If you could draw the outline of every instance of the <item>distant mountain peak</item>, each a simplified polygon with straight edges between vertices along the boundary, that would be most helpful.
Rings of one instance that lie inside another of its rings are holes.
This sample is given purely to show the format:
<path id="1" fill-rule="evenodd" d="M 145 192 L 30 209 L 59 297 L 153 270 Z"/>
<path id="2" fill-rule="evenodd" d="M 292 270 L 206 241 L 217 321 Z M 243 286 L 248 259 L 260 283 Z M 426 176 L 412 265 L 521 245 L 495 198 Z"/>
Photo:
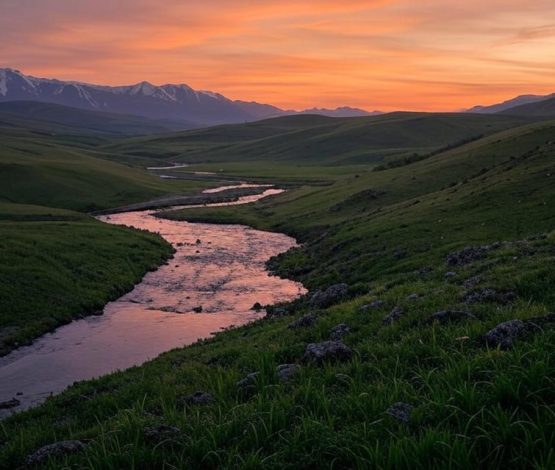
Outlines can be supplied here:
<path id="1" fill-rule="evenodd" d="M 489 105 L 478 105 L 464 111 L 470 113 L 491 114 L 505 111 L 518 106 L 539 102 L 555 97 L 555 93 L 549 95 L 545 95 L 523 94 L 497 104 Z"/>

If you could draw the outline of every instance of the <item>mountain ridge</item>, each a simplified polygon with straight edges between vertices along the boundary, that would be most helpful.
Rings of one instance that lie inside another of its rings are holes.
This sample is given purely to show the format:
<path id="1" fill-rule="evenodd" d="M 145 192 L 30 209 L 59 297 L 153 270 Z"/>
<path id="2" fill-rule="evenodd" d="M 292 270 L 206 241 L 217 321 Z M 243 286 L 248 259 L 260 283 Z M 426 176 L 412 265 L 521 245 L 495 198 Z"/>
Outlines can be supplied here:
<path id="1" fill-rule="evenodd" d="M 0 102 L 13 101 L 33 101 L 50 103 L 84 109 L 147 117 L 151 119 L 164 119 L 179 120 L 196 123 L 196 127 L 256 121 L 262 119 L 285 115 L 311 113 L 344 117 L 376 114 L 358 108 L 340 107 L 336 109 L 314 108 L 302 111 L 284 110 L 272 105 L 252 101 L 232 100 L 217 92 L 202 90 L 195 90 L 187 84 L 166 84 L 158 86 L 147 81 L 143 81 L 130 85 L 113 86 L 92 84 L 76 81 L 64 81 L 55 79 L 34 77 L 11 68 L 0 68 Z"/>

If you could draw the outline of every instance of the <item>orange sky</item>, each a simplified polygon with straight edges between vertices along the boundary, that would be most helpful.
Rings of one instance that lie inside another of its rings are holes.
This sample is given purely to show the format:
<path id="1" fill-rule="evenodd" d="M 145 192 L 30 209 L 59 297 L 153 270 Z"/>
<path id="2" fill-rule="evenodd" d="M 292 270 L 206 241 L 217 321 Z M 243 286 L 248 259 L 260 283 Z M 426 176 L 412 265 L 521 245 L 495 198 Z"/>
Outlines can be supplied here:
<path id="1" fill-rule="evenodd" d="M 343 1 L 231 0 L 0 0 L 0 66 L 10 66 L 32 75 L 107 84 L 126 84 L 147 80 L 155 84 L 186 83 L 195 88 L 217 91 L 231 98 L 266 102 L 285 108 L 356 106 L 371 110 L 456 110 L 478 104 L 492 103 L 524 93 L 555 93 L 555 0 L 347 0 Z"/>

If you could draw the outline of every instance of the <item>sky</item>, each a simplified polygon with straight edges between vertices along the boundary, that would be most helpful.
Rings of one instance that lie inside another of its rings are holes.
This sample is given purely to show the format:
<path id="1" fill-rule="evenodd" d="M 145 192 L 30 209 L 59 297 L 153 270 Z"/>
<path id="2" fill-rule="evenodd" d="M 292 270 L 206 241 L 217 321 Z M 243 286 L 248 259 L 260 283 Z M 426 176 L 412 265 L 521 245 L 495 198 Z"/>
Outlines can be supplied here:
<path id="1" fill-rule="evenodd" d="M 0 0 L 0 67 L 11 67 L 35 76 L 113 85 L 130 84 L 145 80 L 155 84 L 185 83 L 196 89 L 217 91 L 231 98 L 269 103 L 288 109 L 319 107 L 353 106 L 371 110 L 459 110 L 478 104 L 492 104 L 523 93 L 543 94 L 555 92 L 555 0 L 315 0 L 311 1 L 267 0 Z"/>

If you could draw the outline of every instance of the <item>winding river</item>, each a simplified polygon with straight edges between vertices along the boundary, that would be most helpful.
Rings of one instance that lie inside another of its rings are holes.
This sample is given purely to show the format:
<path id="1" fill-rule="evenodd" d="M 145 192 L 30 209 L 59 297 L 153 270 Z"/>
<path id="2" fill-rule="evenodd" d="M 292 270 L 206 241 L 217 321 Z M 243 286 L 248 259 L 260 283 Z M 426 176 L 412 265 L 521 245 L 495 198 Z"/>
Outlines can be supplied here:
<path id="1" fill-rule="evenodd" d="M 59 393 L 75 382 L 93 378 L 141 364 L 168 350 L 187 345 L 227 328 L 242 325 L 259 318 L 263 315 L 251 309 L 256 302 L 264 305 L 293 299 L 306 292 L 301 284 L 270 275 L 265 268 L 266 260 L 296 245 L 295 240 L 282 234 L 259 231 L 246 226 L 191 223 L 155 218 L 155 210 L 115 214 L 98 218 L 109 223 L 130 226 L 158 233 L 174 246 L 176 253 L 170 261 L 155 271 L 148 273 L 132 291 L 105 306 L 103 315 L 89 317 L 75 321 L 37 339 L 32 345 L 19 348 L 0 360 L 0 402 L 15 398 L 20 402 L 19 406 L 6 410 L 0 410 L 0 416 L 38 405 L 51 395 Z M 248 203 L 282 191 L 277 189 L 267 189 L 261 194 L 241 198 L 234 202 L 213 205 L 231 205 Z"/>

